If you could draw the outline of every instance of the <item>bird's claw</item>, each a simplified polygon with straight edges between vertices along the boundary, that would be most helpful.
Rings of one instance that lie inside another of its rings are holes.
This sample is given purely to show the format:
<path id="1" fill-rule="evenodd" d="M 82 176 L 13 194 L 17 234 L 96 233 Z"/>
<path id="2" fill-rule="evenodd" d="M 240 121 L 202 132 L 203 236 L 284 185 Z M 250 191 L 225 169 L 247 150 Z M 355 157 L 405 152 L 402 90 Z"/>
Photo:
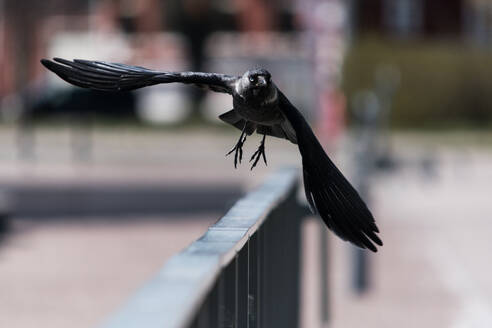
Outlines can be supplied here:
<path id="1" fill-rule="evenodd" d="M 246 139 L 246 136 L 242 137 L 241 135 L 241 137 L 236 144 L 226 155 L 227 156 L 234 152 L 235 152 L 234 161 L 234 167 L 237 168 L 237 165 L 239 159 L 239 163 L 241 163 L 243 154 L 243 152 L 242 148 Z"/>
<path id="2" fill-rule="evenodd" d="M 264 138 L 262 142 L 256 151 L 254 153 L 250 159 L 250 162 L 254 161 L 250 169 L 251 171 L 256 166 L 261 156 L 266 166 L 267 164 L 266 155 L 265 153 Z"/>

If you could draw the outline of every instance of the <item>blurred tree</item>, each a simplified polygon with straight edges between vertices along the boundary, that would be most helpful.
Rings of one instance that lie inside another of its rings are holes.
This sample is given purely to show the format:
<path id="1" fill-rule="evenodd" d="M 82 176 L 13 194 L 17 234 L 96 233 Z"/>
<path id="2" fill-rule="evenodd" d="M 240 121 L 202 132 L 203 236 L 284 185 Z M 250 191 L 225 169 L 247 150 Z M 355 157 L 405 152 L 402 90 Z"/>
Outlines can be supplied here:
<path id="1" fill-rule="evenodd" d="M 351 98 L 362 89 L 370 89 L 374 87 L 374 80 L 375 68 L 383 64 L 392 64 L 401 72 L 401 88 L 396 90 L 391 116 L 391 126 L 419 128 L 426 127 L 454 127 L 459 126 L 482 127 L 489 127 L 492 123 L 492 95 L 489 91 L 492 87 L 492 82 L 489 78 L 492 74 L 492 67 L 489 51 L 465 47 L 459 42 L 443 42 L 439 43 L 431 42 L 408 42 L 404 43 L 378 39 L 365 39 L 357 42 L 350 50 L 346 58 L 344 68 L 343 85 L 346 95 Z"/>

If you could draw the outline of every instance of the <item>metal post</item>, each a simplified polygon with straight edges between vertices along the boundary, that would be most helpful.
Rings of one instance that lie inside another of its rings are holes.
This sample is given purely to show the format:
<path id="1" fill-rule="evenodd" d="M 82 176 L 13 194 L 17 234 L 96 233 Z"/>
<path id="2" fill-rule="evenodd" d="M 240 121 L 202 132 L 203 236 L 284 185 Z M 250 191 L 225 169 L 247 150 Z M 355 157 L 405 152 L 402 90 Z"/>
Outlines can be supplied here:
<path id="1" fill-rule="evenodd" d="M 219 327 L 220 327 L 224 324 L 225 320 L 225 314 L 226 310 L 225 301 L 225 285 L 224 272 L 222 272 L 218 280 L 218 288 L 217 286 L 218 294 L 218 303 L 217 310 L 218 310 L 217 314 Z"/>
<path id="2" fill-rule="evenodd" d="M 259 238 L 258 241 L 258 252 L 259 258 L 258 263 L 259 265 L 258 272 L 259 297 L 258 316 L 259 320 L 257 325 L 261 328 L 266 327 L 265 322 L 266 318 L 265 317 L 266 304 L 265 295 L 266 294 L 265 287 L 266 270 L 265 268 L 266 258 L 265 243 L 265 228 L 263 224 L 259 229 L 257 233 Z"/>
<path id="3" fill-rule="evenodd" d="M 248 313 L 249 291 L 249 267 L 248 263 L 249 259 L 248 245 L 247 245 L 241 249 L 237 256 L 237 328 L 247 328 L 248 324 Z"/>
<path id="4" fill-rule="evenodd" d="M 226 268 L 224 274 L 224 308 L 223 327 L 237 327 L 237 262 L 237 256 Z"/>
<path id="5" fill-rule="evenodd" d="M 355 156 L 356 170 L 353 182 L 361 197 L 367 203 L 369 203 L 369 177 L 374 167 L 375 139 L 376 141 L 376 128 L 378 124 L 378 119 L 380 114 L 381 106 L 379 99 L 376 94 L 370 91 L 366 91 L 358 94 L 355 99 L 355 113 L 361 125 L 361 129 L 360 134 L 357 139 L 360 140 Z M 366 292 L 370 286 L 369 276 L 369 260 L 367 257 L 368 252 L 352 246 L 352 257 L 353 261 L 352 276 L 352 286 L 355 292 L 359 294 Z"/>
<path id="6" fill-rule="evenodd" d="M 255 328 L 259 327 L 258 313 L 259 311 L 259 284 L 258 280 L 259 272 L 259 261 L 258 248 L 259 240 L 258 236 L 259 232 L 257 232 L 249 239 L 248 244 L 248 312 L 248 328 Z"/>
<path id="7" fill-rule="evenodd" d="M 368 269 L 369 264 L 368 257 L 366 251 L 358 248 L 354 248 L 353 254 L 354 258 L 353 279 L 354 290 L 359 294 L 361 294 L 368 290 L 370 281 L 369 276 L 369 267 Z"/>
<path id="8" fill-rule="evenodd" d="M 329 317 L 329 299 L 328 295 L 329 285 L 328 257 L 328 239 L 327 232 L 325 226 L 322 222 L 318 220 L 318 224 L 320 225 L 319 233 L 320 255 L 320 281 L 321 291 L 320 289 L 321 309 L 320 313 L 321 315 L 321 322 L 324 324 L 328 323 Z"/>
<path id="9" fill-rule="evenodd" d="M 209 305 L 210 307 L 210 299 L 207 299 L 203 305 L 202 306 L 196 318 L 192 324 L 192 328 L 207 328 L 212 326 L 209 326 L 210 318 Z"/>
<path id="10" fill-rule="evenodd" d="M 271 301 L 271 296 L 273 292 L 273 281 L 271 281 L 271 276 L 272 262 L 274 259 L 271 253 L 272 235 L 270 231 L 270 220 L 265 222 L 263 228 L 263 235 L 262 250 L 263 254 L 262 269 L 262 309 L 261 313 L 262 317 L 262 321 L 261 328 L 270 328 L 272 320 Z"/>
<path id="11" fill-rule="evenodd" d="M 219 325 L 219 287 L 218 282 L 216 282 L 210 293 L 208 310 L 209 314 L 209 322 L 208 327 L 211 328 L 218 327 Z"/>

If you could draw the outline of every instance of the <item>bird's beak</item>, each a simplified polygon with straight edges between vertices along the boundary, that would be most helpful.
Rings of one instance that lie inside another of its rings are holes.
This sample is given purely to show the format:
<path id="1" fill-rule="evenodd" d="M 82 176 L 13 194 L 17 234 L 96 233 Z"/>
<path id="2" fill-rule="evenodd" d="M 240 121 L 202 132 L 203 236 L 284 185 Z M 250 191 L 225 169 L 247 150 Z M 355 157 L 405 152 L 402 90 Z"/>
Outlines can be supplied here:
<path id="1" fill-rule="evenodd" d="M 258 80 L 256 86 L 261 87 L 263 87 L 267 85 L 267 83 L 265 77 L 261 76 L 258 76 Z"/>

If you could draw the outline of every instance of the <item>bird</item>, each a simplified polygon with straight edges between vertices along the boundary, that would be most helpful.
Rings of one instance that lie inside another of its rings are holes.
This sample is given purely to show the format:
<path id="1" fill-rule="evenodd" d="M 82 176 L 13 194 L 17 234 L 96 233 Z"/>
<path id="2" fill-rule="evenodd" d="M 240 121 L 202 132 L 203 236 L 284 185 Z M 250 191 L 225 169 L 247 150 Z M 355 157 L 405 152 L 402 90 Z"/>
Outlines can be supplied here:
<path id="1" fill-rule="evenodd" d="M 179 83 L 190 84 L 216 92 L 232 95 L 233 108 L 219 116 L 221 120 L 235 127 L 241 131 L 239 138 L 227 155 L 234 153 L 234 166 L 241 162 L 243 155 L 242 149 L 247 137 L 255 132 L 262 136 L 261 143 L 250 159 L 252 170 L 261 158 L 267 164 L 265 149 L 265 136 L 270 136 L 285 139 L 297 145 L 302 159 L 302 167 L 305 195 L 310 209 L 319 215 L 329 229 L 342 239 L 360 248 L 377 252 L 376 244 L 382 247 L 383 243 L 378 235 L 379 231 L 372 213 L 355 189 L 328 156 L 309 125 L 299 110 L 293 105 L 272 80 L 271 74 L 265 69 L 261 68 L 252 69 L 239 76 L 214 73 L 157 71 L 138 66 L 90 60 L 53 58 L 52 60 L 42 59 L 41 63 L 48 69 L 70 84 L 80 87 L 102 91 L 128 91 L 163 83 Z"/>

